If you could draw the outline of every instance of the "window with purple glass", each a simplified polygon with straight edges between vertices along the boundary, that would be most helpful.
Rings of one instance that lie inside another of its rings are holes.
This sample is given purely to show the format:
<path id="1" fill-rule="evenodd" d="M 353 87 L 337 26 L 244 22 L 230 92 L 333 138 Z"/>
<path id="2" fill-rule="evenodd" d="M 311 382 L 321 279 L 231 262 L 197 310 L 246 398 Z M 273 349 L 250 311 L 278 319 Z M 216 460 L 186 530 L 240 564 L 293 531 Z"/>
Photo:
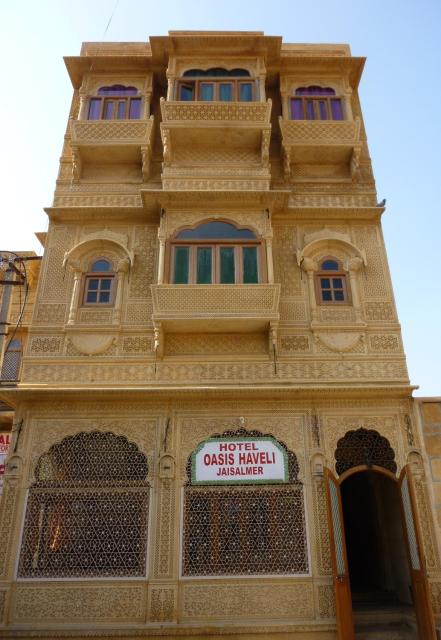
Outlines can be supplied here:
<path id="1" fill-rule="evenodd" d="M 89 103 L 88 120 L 111 119 L 141 119 L 141 99 L 138 94 L 138 89 L 132 86 L 116 85 L 100 87 L 97 93 L 97 97 L 90 98 Z"/>
<path id="2" fill-rule="evenodd" d="M 344 120 L 343 108 L 341 99 L 335 96 L 335 90 L 330 87 L 324 87 L 312 85 L 312 86 L 296 88 L 295 96 L 290 99 L 291 110 L 291 119 L 296 120 Z"/>

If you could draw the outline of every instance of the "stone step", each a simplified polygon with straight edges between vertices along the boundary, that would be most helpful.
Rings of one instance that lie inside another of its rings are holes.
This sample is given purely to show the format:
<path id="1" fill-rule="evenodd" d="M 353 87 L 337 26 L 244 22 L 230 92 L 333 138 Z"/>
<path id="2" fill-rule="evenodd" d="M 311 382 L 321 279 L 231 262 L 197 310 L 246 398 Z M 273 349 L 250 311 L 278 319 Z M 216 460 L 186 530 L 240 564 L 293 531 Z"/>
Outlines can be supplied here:
<path id="1" fill-rule="evenodd" d="M 416 635 L 416 631 L 404 623 L 402 624 L 396 624 L 381 624 L 355 625 L 355 636 L 356 640 L 418 640 L 418 636 Z"/>

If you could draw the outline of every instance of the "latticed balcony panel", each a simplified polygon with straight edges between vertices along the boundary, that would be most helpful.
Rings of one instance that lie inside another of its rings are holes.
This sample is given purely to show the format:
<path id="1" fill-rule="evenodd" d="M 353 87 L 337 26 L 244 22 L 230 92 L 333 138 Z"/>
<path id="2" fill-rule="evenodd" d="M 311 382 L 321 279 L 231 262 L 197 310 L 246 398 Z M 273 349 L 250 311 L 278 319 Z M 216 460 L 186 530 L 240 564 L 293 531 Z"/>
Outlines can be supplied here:
<path id="1" fill-rule="evenodd" d="M 169 124 L 173 123 L 177 124 L 181 123 L 187 127 L 192 122 L 194 126 L 206 123 L 209 127 L 223 122 L 234 123 L 239 126 L 254 127 L 270 123 L 271 109 L 271 101 L 263 102 L 196 102 L 168 101 L 161 99 L 161 110 L 163 122 Z"/>
<path id="2" fill-rule="evenodd" d="M 312 166 L 320 166 L 325 169 L 325 173 L 335 174 L 335 169 L 330 168 L 336 165 L 341 165 L 345 167 L 347 176 L 353 178 L 357 176 L 361 150 L 360 132 L 361 124 L 359 117 L 352 121 L 314 120 L 286 120 L 280 117 L 279 121 L 282 134 L 282 142 L 285 159 L 285 173 L 297 175 L 301 174 L 312 177 L 321 176 Z M 291 165 L 303 166 L 303 171 L 291 170 Z M 341 176 L 345 175 L 344 171 Z"/>
<path id="3" fill-rule="evenodd" d="M 182 285 L 166 284 L 164 285 L 152 285 L 153 307 L 153 320 L 167 330 L 184 332 L 203 331 L 253 331 L 267 328 L 270 322 L 277 321 L 279 317 L 278 309 L 279 305 L 280 284 L 224 285 Z"/>
<path id="4" fill-rule="evenodd" d="M 136 145 L 140 146 L 149 143 L 153 125 L 153 116 L 148 120 L 80 120 L 72 122 L 72 143 L 79 146 L 112 145 Z"/>

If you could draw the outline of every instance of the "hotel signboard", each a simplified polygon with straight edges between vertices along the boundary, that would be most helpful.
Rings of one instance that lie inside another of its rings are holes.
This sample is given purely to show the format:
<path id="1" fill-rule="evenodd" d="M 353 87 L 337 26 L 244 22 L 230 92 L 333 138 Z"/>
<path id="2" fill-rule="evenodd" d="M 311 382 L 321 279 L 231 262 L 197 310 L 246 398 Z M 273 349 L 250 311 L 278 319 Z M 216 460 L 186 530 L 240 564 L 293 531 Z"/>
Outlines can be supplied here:
<path id="1" fill-rule="evenodd" d="M 245 437 L 236 437 L 228 439 L 210 438 L 199 445 L 192 455 L 192 485 L 198 485 L 233 484 L 288 483 L 288 458 L 286 449 L 276 440 L 269 435 L 261 438 Z"/>
<path id="2" fill-rule="evenodd" d="M 5 472 L 5 463 L 6 459 L 9 449 L 11 438 L 11 432 L 0 432 L 0 495 L 3 487 L 3 479 Z"/>

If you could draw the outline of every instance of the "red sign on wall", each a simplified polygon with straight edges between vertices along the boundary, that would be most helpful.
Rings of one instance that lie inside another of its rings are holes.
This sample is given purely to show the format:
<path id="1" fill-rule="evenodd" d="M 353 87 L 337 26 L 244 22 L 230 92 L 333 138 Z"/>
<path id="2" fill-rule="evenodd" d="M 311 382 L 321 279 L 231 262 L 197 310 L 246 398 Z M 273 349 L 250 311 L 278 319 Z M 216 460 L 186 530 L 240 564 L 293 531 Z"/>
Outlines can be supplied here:
<path id="1" fill-rule="evenodd" d="M 1 494 L 3 483 L 3 478 L 5 471 L 5 463 L 11 442 L 11 432 L 0 432 L 0 492 Z"/>

